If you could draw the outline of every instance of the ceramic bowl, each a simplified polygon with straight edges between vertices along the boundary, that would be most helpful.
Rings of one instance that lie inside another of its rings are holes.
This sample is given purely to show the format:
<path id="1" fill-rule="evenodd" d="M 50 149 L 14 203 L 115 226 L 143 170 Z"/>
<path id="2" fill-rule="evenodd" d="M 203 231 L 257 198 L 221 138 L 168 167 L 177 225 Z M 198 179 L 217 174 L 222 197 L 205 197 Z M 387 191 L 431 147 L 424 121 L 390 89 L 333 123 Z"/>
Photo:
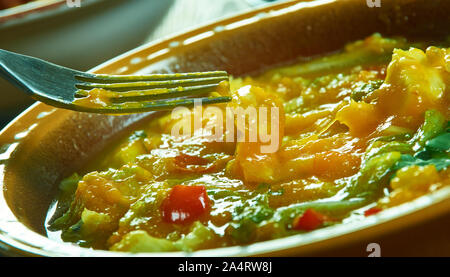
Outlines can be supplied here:
<path id="1" fill-rule="evenodd" d="M 267 7 L 230 18 L 160 41 L 137 48 L 95 68 L 94 72 L 121 74 L 160 72 L 182 72 L 208 70 L 225 70 L 236 76 L 252 74 L 277 65 L 293 61 L 299 57 L 310 57 L 335 51 L 347 43 L 379 32 L 385 35 L 400 35 L 413 38 L 438 38 L 449 35 L 450 17 L 450 0 L 410 0 L 382 1 L 381 8 L 369 8 L 363 0 L 320 0 L 309 2 L 288 2 Z M 9 124 L 0 134 L 0 143 L 3 147 L 0 156 L 0 183 L 3 193 L 0 197 L 0 249 L 9 254 L 52 256 L 129 256 L 133 254 L 93 250 L 51 240 L 47 238 L 44 226 L 48 208 L 54 200 L 59 181 L 78 169 L 123 132 L 155 114 L 151 113 L 121 116 L 109 116 L 75 112 L 57 109 L 39 103 L 34 105 Z M 312 255 L 318 251 L 326 252 L 333 248 L 347 245 L 408 228 L 446 214 L 450 211 L 450 187 L 448 187 L 354 223 L 338 225 L 304 234 L 254 244 L 242 247 L 231 247 L 206 250 L 187 254 L 183 252 L 134 254 L 151 256 L 265 256 Z"/>

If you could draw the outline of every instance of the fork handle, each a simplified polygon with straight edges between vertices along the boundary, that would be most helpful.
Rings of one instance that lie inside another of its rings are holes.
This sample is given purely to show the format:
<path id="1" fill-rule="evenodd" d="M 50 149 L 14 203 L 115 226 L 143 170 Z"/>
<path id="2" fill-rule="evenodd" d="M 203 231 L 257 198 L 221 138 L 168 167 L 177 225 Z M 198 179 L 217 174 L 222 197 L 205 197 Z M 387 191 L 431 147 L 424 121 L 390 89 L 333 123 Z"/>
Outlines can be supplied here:
<path id="1" fill-rule="evenodd" d="M 0 50 L 0 76 L 7 80 L 7 81 L 17 84 L 17 81 L 8 71 L 5 63 L 9 54 L 13 54 L 11 52 L 1 49 Z"/>
<path id="2" fill-rule="evenodd" d="M 25 91 L 27 91 L 26 87 L 8 70 L 7 62 L 9 61 L 11 64 L 12 60 L 13 59 L 8 59 L 8 57 L 21 56 L 19 55 L 6 50 L 0 49 L 0 76 L 14 85 L 18 87 L 23 90 L 25 87 Z"/>

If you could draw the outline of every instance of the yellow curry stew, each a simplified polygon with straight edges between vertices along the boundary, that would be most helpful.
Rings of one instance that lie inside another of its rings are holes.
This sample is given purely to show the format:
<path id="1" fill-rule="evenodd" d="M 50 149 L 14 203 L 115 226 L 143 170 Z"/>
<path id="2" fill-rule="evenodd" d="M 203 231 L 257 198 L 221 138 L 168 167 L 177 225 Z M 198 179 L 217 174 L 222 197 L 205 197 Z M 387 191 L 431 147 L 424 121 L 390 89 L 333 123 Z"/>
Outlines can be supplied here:
<path id="1" fill-rule="evenodd" d="M 280 139 L 275 151 L 262 151 L 270 142 L 266 140 L 209 140 L 218 127 L 230 123 L 216 113 L 206 114 L 207 106 L 171 112 L 152 120 L 133 132 L 97 159 L 92 172 L 82 175 L 75 174 L 61 182 L 58 205 L 48 227 L 49 231 L 61 231 L 62 240 L 97 249 L 137 252 L 186 251 L 248 244 L 307 232 L 344 222 L 357 221 L 389 208 L 409 201 L 450 184 L 450 122 L 450 50 L 445 43 L 412 43 L 402 38 L 385 38 L 376 34 L 363 40 L 349 44 L 339 53 L 284 67 L 276 68 L 256 77 L 233 78 L 230 82 L 231 103 L 213 106 L 226 113 L 227 108 L 254 107 L 271 111 L 268 118 L 277 118 L 277 125 L 258 125 L 257 134 L 270 131 Z M 197 108 L 201 115 L 202 132 L 196 132 L 189 123 L 196 120 L 194 115 Z M 174 127 L 193 133 L 182 140 L 172 134 Z M 250 124 L 237 131 L 250 135 Z M 233 128 L 240 129 L 236 121 L 231 121 Z M 228 130 L 221 134 L 224 138 L 229 134 Z"/>

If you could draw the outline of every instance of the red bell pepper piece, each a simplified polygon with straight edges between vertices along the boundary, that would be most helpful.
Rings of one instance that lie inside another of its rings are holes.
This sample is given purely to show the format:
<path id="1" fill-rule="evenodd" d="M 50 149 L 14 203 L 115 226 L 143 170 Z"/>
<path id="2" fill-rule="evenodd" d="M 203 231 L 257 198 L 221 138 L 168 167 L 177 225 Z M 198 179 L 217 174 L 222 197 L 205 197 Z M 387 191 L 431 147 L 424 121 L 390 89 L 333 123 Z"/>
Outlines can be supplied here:
<path id="1" fill-rule="evenodd" d="M 382 211 L 382 209 L 377 207 L 373 207 L 369 209 L 364 212 L 364 214 L 366 217 L 369 216 L 376 214 Z"/>
<path id="2" fill-rule="evenodd" d="M 167 197 L 162 202 L 161 209 L 163 220 L 169 223 L 182 224 L 189 223 L 196 220 L 210 209 L 210 201 L 204 186 L 197 186 L 175 185 L 172 189 Z"/>
<path id="3" fill-rule="evenodd" d="M 293 229 L 298 230 L 310 231 L 316 229 L 324 224 L 324 222 L 329 221 L 328 217 L 310 208 L 305 211 L 301 216 L 297 216 L 294 220 L 293 225 Z"/>

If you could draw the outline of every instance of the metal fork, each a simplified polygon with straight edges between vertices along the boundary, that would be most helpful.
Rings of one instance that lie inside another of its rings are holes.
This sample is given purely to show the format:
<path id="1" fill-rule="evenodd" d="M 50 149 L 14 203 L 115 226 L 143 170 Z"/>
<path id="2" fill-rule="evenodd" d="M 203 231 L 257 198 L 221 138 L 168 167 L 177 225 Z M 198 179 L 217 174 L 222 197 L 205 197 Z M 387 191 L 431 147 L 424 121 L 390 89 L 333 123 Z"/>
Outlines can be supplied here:
<path id="1" fill-rule="evenodd" d="M 196 100 L 203 104 L 210 104 L 227 102 L 231 100 L 229 96 L 206 97 L 200 97 L 216 90 L 220 82 L 228 79 L 227 72 L 218 71 L 191 73 L 153 74 L 140 76 L 134 75 L 110 75 L 87 73 L 63 67 L 35 58 L 0 49 L 0 74 L 24 91 L 30 94 L 34 99 L 56 107 L 79 111 L 97 113 L 119 114 L 171 109 L 178 106 L 192 106 Z M 104 95 L 109 101 L 100 105 L 85 105 L 79 100 L 89 96 L 90 91 L 95 89 Z M 195 96 L 199 98 L 189 98 Z"/>

